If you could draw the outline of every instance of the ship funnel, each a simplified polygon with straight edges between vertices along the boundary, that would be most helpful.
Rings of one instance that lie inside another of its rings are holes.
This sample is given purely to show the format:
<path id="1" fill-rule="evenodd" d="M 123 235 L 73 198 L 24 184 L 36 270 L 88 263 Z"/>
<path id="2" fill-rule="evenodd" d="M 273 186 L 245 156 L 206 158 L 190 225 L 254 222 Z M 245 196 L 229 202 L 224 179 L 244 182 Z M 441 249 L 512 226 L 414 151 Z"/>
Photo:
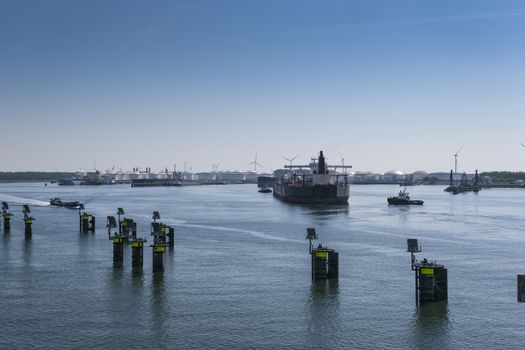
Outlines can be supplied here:
<path id="1" fill-rule="evenodd" d="M 326 168 L 325 159 L 323 153 L 323 151 L 320 151 L 320 153 L 318 161 L 318 174 L 325 174 L 326 172 Z"/>

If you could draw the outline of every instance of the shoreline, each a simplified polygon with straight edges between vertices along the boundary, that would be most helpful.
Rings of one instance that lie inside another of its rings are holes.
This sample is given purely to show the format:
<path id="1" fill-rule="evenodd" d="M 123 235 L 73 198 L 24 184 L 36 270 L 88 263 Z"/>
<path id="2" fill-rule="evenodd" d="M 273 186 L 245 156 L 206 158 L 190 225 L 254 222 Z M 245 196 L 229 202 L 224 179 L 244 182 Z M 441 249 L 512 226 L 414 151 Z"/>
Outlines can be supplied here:
<path id="1" fill-rule="evenodd" d="M 224 182 L 211 183 L 188 182 L 173 186 L 168 186 L 161 184 L 151 184 L 139 186 L 130 186 L 132 187 L 175 187 L 198 186 L 234 185 L 244 184 L 246 185 L 257 184 L 253 182 L 230 182 L 232 183 Z M 50 180 L 42 179 L 11 179 L 7 180 L 0 180 L 0 184 L 19 183 L 42 183 L 56 185 L 56 182 L 51 182 Z M 525 189 L 525 184 L 499 183 L 495 183 L 493 184 L 484 184 L 480 185 L 482 189 L 502 188 L 521 189 Z M 351 183 L 350 186 L 388 185 L 396 185 L 403 186 L 403 184 L 393 183 Z M 109 186 L 130 185 L 130 183 L 119 183 L 115 184 L 85 185 L 59 186 L 62 187 L 73 187 L 77 186 L 88 187 Z M 424 186 L 447 186 L 449 185 L 444 183 L 442 184 L 427 184 L 407 185 L 407 187 Z"/>

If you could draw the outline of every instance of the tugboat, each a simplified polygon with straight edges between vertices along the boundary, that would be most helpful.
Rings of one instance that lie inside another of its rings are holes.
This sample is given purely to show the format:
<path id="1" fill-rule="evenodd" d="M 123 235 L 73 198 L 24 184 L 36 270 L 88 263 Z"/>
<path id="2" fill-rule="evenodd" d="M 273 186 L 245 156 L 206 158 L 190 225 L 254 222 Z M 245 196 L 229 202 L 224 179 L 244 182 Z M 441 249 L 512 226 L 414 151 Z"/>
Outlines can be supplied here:
<path id="1" fill-rule="evenodd" d="M 272 191 L 273 190 L 269 188 L 268 185 L 264 185 L 261 189 L 258 190 L 259 193 L 271 193 Z"/>
<path id="2" fill-rule="evenodd" d="M 406 188 L 402 189 L 397 196 L 387 198 L 387 201 L 389 205 L 423 205 L 424 201 L 420 200 L 411 200 L 409 194 L 406 190 Z"/>
<path id="3" fill-rule="evenodd" d="M 66 201 L 68 202 L 63 201 L 59 198 L 52 198 L 51 200 L 50 198 L 50 203 L 53 207 L 54 206 L 64 207 L 72 209 L 77 209 L 80 207 L 81 203 L 77 201 Z"/>
<path id="4" fill-rule="evenodd" d="M 311 163 L 307 165 L 285 165 L 285 168 L 290 169 L 290 175 L 286 178 L 281 178 L 278 182 L 273 185 L 273 196 L 282 201 L 290 203 L 311 204 L 347 204 L 349 196 L 349 185 L 346 173 L 342 174 L 337 173 L 335 169 L 347 169 L 352 167 L 343 165 L 329 166 L 325 163 L 323 151 L 320 151 L 319 158 L 311 158 Z M 332 172 L 328 168 L 333 168 Z M 305 171 L 303 168 L 310 169 Z"/>

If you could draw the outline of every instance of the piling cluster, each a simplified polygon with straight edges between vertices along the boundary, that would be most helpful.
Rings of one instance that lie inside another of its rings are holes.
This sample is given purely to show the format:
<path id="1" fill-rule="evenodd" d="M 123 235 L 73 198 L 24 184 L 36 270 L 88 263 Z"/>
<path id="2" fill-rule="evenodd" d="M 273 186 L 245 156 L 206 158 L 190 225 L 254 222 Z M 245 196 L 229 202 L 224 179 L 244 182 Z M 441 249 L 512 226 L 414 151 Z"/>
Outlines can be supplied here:
<path id="1" fill-rule="evenodd" d="M 117 209 L 118 224 L 114 216 L 108 216 L 107 220 L 108 238 L 113 242 L 113 261 L 115 267 L 123 267 L 124 245 L 131 245 L 132 251 L 132 268 L 134 272 L 142 271 L 143 265 L 143 251 L 144 245 L 147 241 L 145 238 L 137 236 L 137 224 L 132 218 L 123 217 L 125 214 L 122 208 Z M 154 210 L 152 218 L 150 235 L 153 236 L 152 252 L 153 256 L 152 262 L 153 272 L 164 272 L 164 257 L 167 247 L 174 248 L 174 228 L 160 222 L 160 213 Z"/>
<path id="2" fill-rule="evenodd" d="M 444 265 L 440 265 L 435 262 L 424 259 L 420 261 L 416 260 L 415 253 L 421 252 L 421 248 L 418 244 L 417 239 L 407 239 L 407 251 L 411 253 L 411 265 L 412 269 L 415 273 L 415 289 L 416 305 L 429 302 L 447 300 L 448 296 L 448 283 L 447 270 Z M 316 247 L 313 247 L 312 240 L 317 240 L 318 238 L 315 228 L 308 228 L 306 237 L 309 241 L 309 252 L 311 256 L 311 273 L 313 282 L 320 280 L 333 279 L 337 279 L 339 272 L 339 264 L 338 253 L 334 250 L 320 244 Z M 525 274 L 521 280 L 523 288 L 521 296 L 525 302 Z"/>
<path id="3" fill-rule="evenodd" d="M 131 245 L 132 251 L 132 268 L 134 272 L 142 271 L 143 265 L 143 251 L 144 245 L 147 241 L 146 238 L 137 236 L 137 223 L 132 219 L 124 216 L 124 209 L 118 208 L 117 213 L 118 221 L 112 216 L 107 216 L 106 227 L 108 231 L 108 238 L 113 242 L 113 261 L 115 267 L 122 267 L 124 259 L 124 245 Z M 174 227 L 165 224 L 160 221 L 160 215 L 158 211 L 153 211 L 150 234 L 153 237 L 151 246 L 153 255 L 153 272 L 164 272 L 164 255 L 168 249 L 174 249 L 175 232 Z M 86 212 L 83 204 L 78 205 L 79 225 L 79 232 L 84 233 L 95 232 L 96 228 L 96 217 Z M 28 205 L 23 205 L 23 214 L 24 228 L 26 239 L 31 239 L 32 235 L 32 225 L 35 218 L 31 216 L 31 211 Z M 2 215 L 4 231 L 6 233 L 10 232 L 12 215 L 9 211 L 9 206 L 7 202 L 2 202 Z"/>
<path id="4" fill-rule="evenodd" d="M 416 305 L 448 299 L 448 278 L 447 269 L 444 265 L 425 259 L 418 261 L 415 254 L 422 251 L 417 239 L 407 239 L 407 252 L 411 253 L 411 267 L 415 277 L 415 297 Z M 132 255 L 131 263 L 133 272 L 143 271 L 144 245 L 147 241 L 145 237 L 139 237 L 137 231 L 137 224 L 133 219 L 126 217 L 123 208 L 117 208 L 117 219 L 113 216 L 107 216 L 106 226 L 108 231 L 108 239 L 112 241 L 113 247 L 113 265 L 118 268 L 123 266 L 124 258 L 124 245 L 131 245 Z M 313 282 L 320 280 L 337 279 L 339 275 L 339 253 L 321 244 L 314 248 L 311 241 L 319 239 L 315 228 L 308 228 L 306 237 L 309 241 L 309 253 L 311 257 L 311 276 Z M 153 211 L 150 233 L 152 240 L 152 272 L 164 272 L 164 255 L 168 249 L 174 249 L 175 228 L 162 223 L 159 211 Z M 83 233 L 95 232 L 96 222 L 95 216 L 88 214 L 81 203 L 79 210 L 79 231 Z M 34 219 L 31 215 L 31 211 L 28 205 L 23 205 L 23 218 L 26 238 L 30 240 L 32 233 L 32 226 Z M 9 211 L 9 206 L 7 202 L 2 202 L 2 215 L 4 232 L 10 232 L 12 215 Z M 525 275 L 517 275 L 517 302 L 525 302 Z"/>

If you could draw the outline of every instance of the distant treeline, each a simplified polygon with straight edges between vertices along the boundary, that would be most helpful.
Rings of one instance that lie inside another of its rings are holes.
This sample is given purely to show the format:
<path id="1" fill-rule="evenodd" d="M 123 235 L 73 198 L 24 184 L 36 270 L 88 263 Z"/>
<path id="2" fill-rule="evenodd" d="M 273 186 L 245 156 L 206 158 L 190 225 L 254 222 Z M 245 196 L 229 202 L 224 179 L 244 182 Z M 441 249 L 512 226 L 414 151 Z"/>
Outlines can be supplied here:
<path id="1" fill-rule="evenodd" d="M 525 180 L 525 172 L 520 172 L 498 171 L 493 171 L 491 172 L 484 172 L 479 175 L 482 176 L 489 176 L 491 179 L 493 183 L 514 183 L 518 180 Z"/>
<path id="2" fill-rule="evenodd" d="M 0 172 L 0 182 L 13 182 L 36 181 L 55 181 L 61 178 L 71 176 L 73 173 L 59 172 Z"/>

